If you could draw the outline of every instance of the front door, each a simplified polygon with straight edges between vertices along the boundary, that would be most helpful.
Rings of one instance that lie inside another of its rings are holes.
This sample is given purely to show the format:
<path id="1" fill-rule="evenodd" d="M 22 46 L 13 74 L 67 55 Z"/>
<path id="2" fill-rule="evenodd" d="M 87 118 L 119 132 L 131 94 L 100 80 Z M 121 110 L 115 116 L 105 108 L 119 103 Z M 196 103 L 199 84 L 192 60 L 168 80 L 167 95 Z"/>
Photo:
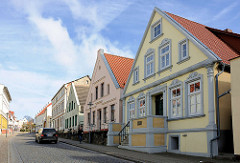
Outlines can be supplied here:
<path id="1" fill-rule="evenodd" d="M 156 113 L 156 115 L 163 115 L 163 94 L 158 94 L 160 95 L 156 95 L 155 98 Z"/>

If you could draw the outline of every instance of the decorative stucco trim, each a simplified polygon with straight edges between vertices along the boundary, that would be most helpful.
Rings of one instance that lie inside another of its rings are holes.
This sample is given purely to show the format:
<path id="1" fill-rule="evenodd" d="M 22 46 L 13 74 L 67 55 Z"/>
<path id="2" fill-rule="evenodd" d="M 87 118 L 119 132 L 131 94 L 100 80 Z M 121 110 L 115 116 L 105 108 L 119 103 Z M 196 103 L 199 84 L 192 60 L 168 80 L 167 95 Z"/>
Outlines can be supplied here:
<path id="1" fill-rule="evenodd" d="M 104 57 L 104 53 L 105 52 L 101 51 L 101 56 L 103 60 L 104 64 L 105 64 L 107 69 L 114 84 L 117 90 L 117 88 L 121 88 L 120 87 L 115 77 L 115 75 L 114 75 L 110 66 L 108 63 L 108 62 L 105 56 Z"/>
<path id="2" fill-rule="evenodd" d="M 160 79 L 150 84 L 144 86 L 140 88 L 126 94 L 123 94 L 122 98 L 130 96 L 139 92 L 153 87 L 163 83 L 170 80 L 174 79 L 180 76 L 193 71 L 200 68 L 208 66 L 210 64 L 212 64 L 212 60 L 206 59 L 208 60 L 205 60 L 196 64 L 185 69 L 181 70 L 166 77 Z"/>

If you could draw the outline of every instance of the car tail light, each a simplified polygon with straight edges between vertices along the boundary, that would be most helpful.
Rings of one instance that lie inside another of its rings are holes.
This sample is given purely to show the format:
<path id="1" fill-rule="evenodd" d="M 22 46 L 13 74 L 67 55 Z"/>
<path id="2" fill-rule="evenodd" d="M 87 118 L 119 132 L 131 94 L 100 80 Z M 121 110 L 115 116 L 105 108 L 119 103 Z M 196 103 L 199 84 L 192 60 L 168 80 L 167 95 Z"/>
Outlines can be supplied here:
<path id="1" fill-rule="evenodd" d="M 42 135 L 41 133 L 41 137 L 44 137 L 43 133 Z"/>

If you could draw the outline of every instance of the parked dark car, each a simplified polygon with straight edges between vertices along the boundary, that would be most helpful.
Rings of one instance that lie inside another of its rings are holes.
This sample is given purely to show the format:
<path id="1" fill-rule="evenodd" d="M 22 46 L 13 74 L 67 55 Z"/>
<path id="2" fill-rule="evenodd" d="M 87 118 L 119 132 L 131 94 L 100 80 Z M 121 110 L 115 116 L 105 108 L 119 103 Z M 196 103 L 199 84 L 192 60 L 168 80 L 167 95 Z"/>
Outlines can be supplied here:
<path id="1" fill-rule="evenodd" d="M 53 128 L 41 128 L 41 130 L 40 128 L 36 134 L 35 139 L 36 143 L 37 141 L 39 144 L 42 143 L 44 141 L 52 142 L 57 143 L 58 141 L 58 136 L 55 129 Z"/>

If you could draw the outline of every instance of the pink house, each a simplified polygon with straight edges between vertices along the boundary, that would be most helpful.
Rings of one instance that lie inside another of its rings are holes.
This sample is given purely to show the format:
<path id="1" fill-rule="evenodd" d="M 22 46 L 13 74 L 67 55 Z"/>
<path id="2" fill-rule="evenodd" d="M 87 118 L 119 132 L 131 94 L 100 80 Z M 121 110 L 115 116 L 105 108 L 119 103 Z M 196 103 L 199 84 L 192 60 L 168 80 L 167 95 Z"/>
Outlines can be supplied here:
<path id="1" fill-rule="evenodd" d="M 92 76 L 92 79 L 89 90 L 88 95 L 84 109 L 84 133 L 88 132 L 89 130 L 94 131 L 107 131 L 110 123 L 122 123 L 122 102 L 120 99 L 122 93 L 133 63 L 134 59 L 113 55 L 105 53 L 103 49 L 99 49 L 98 52 L 97 58 Z M 93 104 L 90 110 L 90 105 L 87 105 L 91 102 Z"/>

